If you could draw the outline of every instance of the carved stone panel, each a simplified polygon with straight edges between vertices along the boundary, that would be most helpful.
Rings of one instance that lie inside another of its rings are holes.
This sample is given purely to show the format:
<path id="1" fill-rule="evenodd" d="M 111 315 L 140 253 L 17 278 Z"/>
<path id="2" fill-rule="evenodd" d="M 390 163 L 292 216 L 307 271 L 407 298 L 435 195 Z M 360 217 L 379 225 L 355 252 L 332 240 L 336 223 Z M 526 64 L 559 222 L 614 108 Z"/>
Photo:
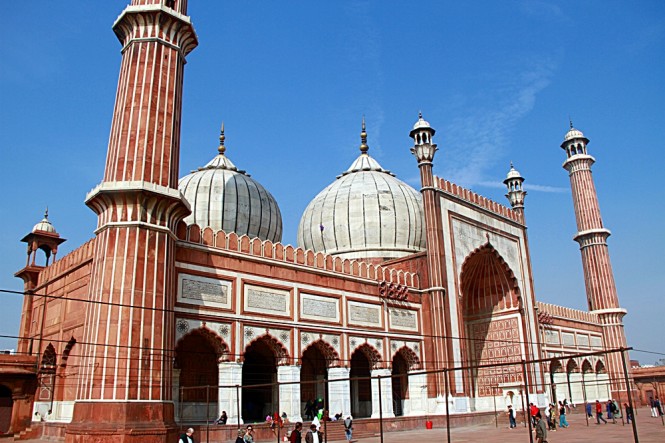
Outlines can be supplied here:
<path id="1" fill-rule="evenodd" d="M 391 308 L 389 310 L 389 323 L 390 329 L 406 330 L 411 331 L 418 331 L 418 318 L 417 311 L 409 310 L 405 309 Z"/>
<path id="2" fill-rule="evenodd" d="M 178 300 L 182 302 L 201 305 L 227 308 L 231 308 L 231 282 L 228 281 L 186 274 L 178 274 Z"/>
<path id="3" fill-rule="evenodd" d="M 382 327 L 382 309 L 381 305 L 374 305 L 350 301 L 348 304 L 348 324 L 375 327 Z"/>
<path id="4" fill-rule="evenodd" d="M 252 285 L 244 285 L 244 305 L 243 307 L 245 312 L 253 312 L 261 314 L 265 314 L 289 317 L 291 316 L 291 292 L 287 290 L 263 287 Z"/>
<path id="5" fill-rule="evenodd" d="M 301 307 L 300 310 L 302 319 L 308 319 L 338 323 L 340 319 L 340 303 L 339 299 L 334 298 L 317 296 L 303 293 L 300 298 Z"/>

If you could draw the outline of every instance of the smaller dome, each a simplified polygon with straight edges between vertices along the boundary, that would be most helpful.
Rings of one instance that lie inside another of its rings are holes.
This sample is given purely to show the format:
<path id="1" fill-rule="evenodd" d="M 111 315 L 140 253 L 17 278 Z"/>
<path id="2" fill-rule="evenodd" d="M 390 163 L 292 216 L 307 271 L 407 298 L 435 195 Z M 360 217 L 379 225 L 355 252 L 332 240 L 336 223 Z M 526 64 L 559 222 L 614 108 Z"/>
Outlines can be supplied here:
<path id="1" fill-rule="evenodd" d="M 506 180 L 510 180 L 518 178 L 518 179 L 522 179 L 523 178 L 519 172 L 519 171 L 516 170 L 511 161 L 509 173 L 507 173 Z"/>
<path id="2" fill-rule="evenodd" d="M 424 129 L 425 128 L 432 129 L 430 125 L 430 123 L 423 119 L 422 114 L 423 113 L 419 113 L 419 118 L 417 122 L 414 125 L 412 130 Z"/>
<path id="3" fill-rule="evenodd" d="M 565 134 L 564 141 L 568 141 L 577 138 L 585 138 L 584 134 L 579 130 L 571 126 L 571 127 L 567 133 Z"/>
<path id="4" fill-rule="evenodd" d="M 56 229 L 55 228 L 48 219 L 48 208 L 45 212 L 44 217 L 42 220 L 33 227 L 32 232 L 41 231 L 52 233 L 56 233 Z"/>

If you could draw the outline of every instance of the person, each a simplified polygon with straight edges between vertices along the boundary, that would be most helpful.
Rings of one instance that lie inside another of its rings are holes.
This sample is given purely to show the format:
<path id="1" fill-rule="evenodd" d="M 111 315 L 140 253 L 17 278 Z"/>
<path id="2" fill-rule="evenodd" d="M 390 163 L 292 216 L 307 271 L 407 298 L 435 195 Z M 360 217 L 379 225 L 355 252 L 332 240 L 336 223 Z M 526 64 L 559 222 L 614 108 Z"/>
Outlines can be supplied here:
<path id="1" fill-rule="evenodd" d="M 305 437 L 305 442 L 308 443 L 323 443 L 323 434 L 321 431 L 317 430 L 317 426 L 315 424 L 311 424 L 310 429 L 307 433 Z"/>
<path id="2" fill-rule="evenodd" d="M 603 409 L 601 404 L 598 399 L 596 401 L 595 407 L 596 411 L 596 418 L 597 424 L 600 424 L 601 419 L 605 424 L 607 424 L 607 422 L 603 417 Z"/>
<path id="3" fill-rule="evenodd" d="M 591 403 L 587 401 L 585 407 L 586 413 L 589 418 L 592 418 L 592 408 Z"/>
<path id="4" fill-rule="evenodd" d="M 655 402 L 653 397 L 650 397 L 649 399 L 649 403 L 651 410 L 651 417 L 657 417 L 657 410 L 655 406 Z"/>
<path id="5" fill-rule="evenodd" d="M 302 443 L 302 426 L 303 426 L 302 422 L 297 422 L 289 437 L 289 442 L 292 443 Z"/>
<path id="6" fill-rule="evenodd" d="M 250 426 L 247 426 L 245 433 L 243 437 L 243 442 L 246 443 L 253 443 L 254 441 L 253 432 L 253 428 L 250 424 Z"/>
<path id="7" fill-rule="evenodd" d="M 532 403 L 531 402 L 529 407 L 530 415 L 532 421 L 532 425 L 535 426 L 537 422 L 536 415 L 539 411 L 538 407 Z"/>
<path id="8" fill-rule="evenodd" d="M 237 431 L 237 437 L 235 441 L 235 443 L 244 443 L 244 438 L 245 430 L 241 428 L 240 427 Z"/>
<path id="9" fill-rule="evenodd" d="M 656 409 L 657 415 L 659 417 L 663 415 L 663 412 L 660 400 L 659 401 L 659 397 L 656 397 L 654 401 L 654 405 Z"/>
<path id="10" fill-rule="evenodd" d="M 567 428 L 569 425 L 566 418 L 566 409 L 565 405 L 560 402 L 559 403 L 559 407 L 560 405 L 559 412 L 559 423 L 560 427 L 565 428 Z"/>
<path id="11" fill-rule="evenodd" d="M 308 420 L 312 420 L 314 417 L 314 402 L 312 399 L 308 399 L 305 406 L 305 418 Z"/>
<path id="12" fill-rule="evenodd" d="M 538 411 L 535 416 L 537 422 L 535 427 L 536 433 L 536 439 L 537 443 L 547 443 L 547 435 L 548 431 L 546 422 L 542 418 L 540 412 Z"/>
<path id="13" fill-rule="evenodd" d="M 195 441 L 193 437 L 192 436 L 194 432 L 194 428 L 188 428 L 185 433 L 180 435 L 179 442 L 182 443 L 195 443 Z"/>
<path id="14" fill-rule="evenodd" d="M 548 430 L 556 431 L 556 410 L 555 406 L 552 402 L 548 407 L 546 411 L 546 416 L 548 420 L 549 429 Z"/>
<path id="15" fill-rule="evenodd" d="M 616 424 L 616 418 L 614 414 L 614 405 L 611 399 L 606 403 L 607 418 L 613 420 L 613 424 Z"/>
<path id="16" fill-rule="evenodd" d="M 517 426 L 516 423 L 515 412 L 512 407 L 512 405 L 508 405 L 509 429 L 510 428 L 511 429 L 516 427 Z"/>
<path id="17" fill-rule="evenodd" d="M 627 423 L 630 424 L 632 419 L 633 419 L 633 412 L 632 407 L 629 406 L 628 403 L 624 403 L 624 407 Z"/>
<path id="18" fill-rule="evenodd" d="M 283 412 L 280 418 L 281 418 L 281 426 L 282 426 L 289 423 L 288 417 L 286 412 Z"/>
<path id="19" fill-rule="evenodd" d="M 353 423 L 351 415 L 347 415 L 345 418 L 343 423 L 344 425 L 346 439 L 350 442 L 352 439 L 352 435 L 353 429 L 352 425 Z"/>
<path id="20" fill-rule="evenodd" d="M 226 411 L 222 411 L 222 412 L 219 418 L 216 422 L 216 424 L 223 425 L 225 425 L 228 419 L 228 417 Z"/>

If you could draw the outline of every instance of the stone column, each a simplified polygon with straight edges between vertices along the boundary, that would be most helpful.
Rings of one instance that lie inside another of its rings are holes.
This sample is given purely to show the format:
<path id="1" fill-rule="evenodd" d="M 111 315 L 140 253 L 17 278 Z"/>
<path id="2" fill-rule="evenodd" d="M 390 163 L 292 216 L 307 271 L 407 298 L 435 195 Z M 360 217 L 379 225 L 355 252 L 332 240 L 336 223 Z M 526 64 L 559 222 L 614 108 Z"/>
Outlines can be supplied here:
<path id="1" fill-rule="evenodd" d="M 427 380 L 427 374 L 408 374 L 408 390 L 409 398 L 405 403 L 405 408 L 404 415 L 414 416 L 425 415 L 427 414 L 427 401 L 428 397 Z"/>
<path id="2" fill-rule="evenodd" d="M 277 380 L 279 384 L 279 413 L 286 412 L 289 420 L 294 423 L 303 421 L 301 414 L 301 401 L 300 378 L 300 366 L 279 366 L 277 372 Z"/>
<path id="3" fill-rule="evenodd" d="M 582 385 L 582 372 L 572 372 L 570 376 L 571 398 L 568 399 L 569 404 L 583 404 L 584 400 L 583 398 Z"/>
<path id="4" fill-rule="evenodd" d="M 328 369 L 328 384 L 329 400 L 328 398 L 329 411 L 333 414 L 340 412 L 345 416 L 351 413 L 351 390 L 349 378 L 350 372 L 350 368 L 335 367 Z"/>
<path id="5" fill-rule="evenodd" d="M 218 391 L 218 406 L 219 410 L 217 416 L 221 415 L 221 411 L 226 411 L 228 417 L 227 424 L 242 424 L 243 422 L 241 415 L 242 411 L 242 364 L 233 362 L 220 362 L 218 365 L 219 374 L 218 379 L 219 386 Z M 240 385 L 240 390 L 235 387 Z"/>
<path id="6" fill-rule="evenodd" d="M 174 368 L 172 374 L 173 374 L 172 383 L 172 397 L 174 404 L 174 412 L 175 422 L 180 420 L 180 374 L 181 370 Z"/>
<path id="7" fill-rule="evenodd" d="M 380 382 L 382 414 L 383 418 L 389 418 L 394 417 L 393 406 L 391 370 L 387 369 L 377 369 L 371 371 L 372 409 L 372 413 L 371 418 L 379 418 L 380 414 L 379 409 L 379 381 L 377 377 L 382 377 Z"/>

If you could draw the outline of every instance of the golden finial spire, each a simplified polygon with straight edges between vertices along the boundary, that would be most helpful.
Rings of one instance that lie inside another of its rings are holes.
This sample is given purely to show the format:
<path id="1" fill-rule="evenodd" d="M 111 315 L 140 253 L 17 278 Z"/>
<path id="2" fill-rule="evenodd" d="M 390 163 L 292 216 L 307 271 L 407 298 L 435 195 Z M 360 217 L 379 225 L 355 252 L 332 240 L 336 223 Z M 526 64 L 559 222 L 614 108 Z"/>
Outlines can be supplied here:
<path id="1" fill-rule="evenodd" d="M 362 130 L 360 135 L 361 137 L 361 142 L 360 149 L 361 153 L 366 154 L 369 149 L 369 147 L 367 144 L 367 138 L 366 127 L 365 118 L 363 114 L 362 121 Z"/>
<path id="2" fill-rule="evenodd" d="M 222 122 L 220 136 L 219 138 L 220 144 L 218 148 L 218 152 L 223 155 L 225 152 L 226 148 L 224 144 L 225 140 L 225 133 L 224 135 L 225 130 L 224 126 L 224 122 Z"/>
<path id="3" fill-rule="evenodd" d="M 44 216 L 45 219 L 48 219 L 48 206 L 46 206 Z"/>

